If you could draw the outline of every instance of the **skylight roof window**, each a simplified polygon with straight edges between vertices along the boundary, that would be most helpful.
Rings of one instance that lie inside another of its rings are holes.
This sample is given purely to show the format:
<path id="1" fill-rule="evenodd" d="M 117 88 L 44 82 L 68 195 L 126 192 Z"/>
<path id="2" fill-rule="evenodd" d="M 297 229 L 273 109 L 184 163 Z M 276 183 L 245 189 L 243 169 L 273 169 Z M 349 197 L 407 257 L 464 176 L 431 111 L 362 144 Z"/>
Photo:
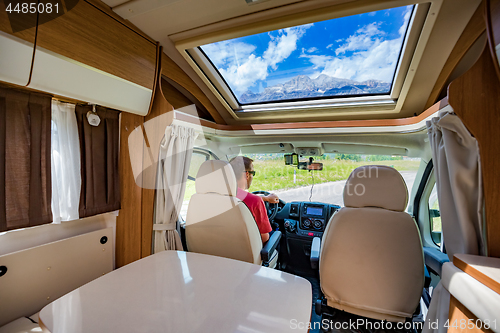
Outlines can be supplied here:
<path id="1" fill-rule="evenodd" d="M 215 68 L 239 104 L 244 105 L 340 97 L 386 95 L 390 93 L 414 6 L 405 6 L 297 26 L 204 45 L 199 47 Z"/>

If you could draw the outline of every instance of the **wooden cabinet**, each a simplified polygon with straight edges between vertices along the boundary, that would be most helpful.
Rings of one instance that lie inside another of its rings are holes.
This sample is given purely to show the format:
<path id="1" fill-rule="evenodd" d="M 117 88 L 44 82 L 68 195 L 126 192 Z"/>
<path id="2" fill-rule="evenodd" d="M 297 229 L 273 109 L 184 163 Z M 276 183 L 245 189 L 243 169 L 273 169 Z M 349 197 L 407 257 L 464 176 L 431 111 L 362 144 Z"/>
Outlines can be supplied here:
<path id="1" fill-rule="evenodd" d="M 152 90 L 154 84 L 156 61 L 156 45 L 85 1 L 79 1 L 75 7 L 63 15 L 51 21 L 39 25 L 37 37 L 37 48 L 43 48 L 118 77 L 146 88 Z"/>
<path id="2" fill-rule="evenodd" d="M 29 43 L 33 44 L 35 43 L 36 29 L 36 14 L 15 14 L 9 15 L 6 9 L 5 2 L 0 0 L 0 31 L 7 33 L 23 40 Z"/>
<path id="3" fill-rule="evenodd" d="M 155 81 L 157 60 L 157 44 L 133 29 L 122 20 L 86 1 L 80 0 L 64 14 L 54 18 L 45 13 L 40 13 L 37 21 L 37 14 L 7 14 L 4 2 L 0 2 L 0 33 L 1 43 L 0 80 L 72 98 L 96 103 L 115 108 L 121 104 L 113 102 L 108 105 L 100 97 L 93 101 L 90 94 L 79 94 L 82 86 L 90 86 L 93 82 L 80 82 L 84 80 L 96 81 L 96 76 L 88 73 L 92 71 L 98 74 L 129 85 L 124 92 L 123 85 L 117 84 L 114 91 L 122 91 L 135 99 L 148 97 L 148 107 Z M 40 66 L 53 65 L 54 59 L 45 60 L 47 54 L 86 69 L 87 73 L 82 75 L 78 70 L 68 71 L 64 64 L 60 65 L 56 64 L 48 69 L 40 71 Z M 79 79 L 80 86 L 76 83 L 73 90 L 58 89 L 50 80 L 46 82 L 47 72 L 56 74 L 59 67 L 64 76 L 55 78 L 65 86 Z M 37 71 L 46 77 L 37 77 L 36 83 L 28 85 Z M 142 110 L 134 113 L 145 114 Z M 145 91 L 149 92 L 149 97 L 146 96 Z"/>

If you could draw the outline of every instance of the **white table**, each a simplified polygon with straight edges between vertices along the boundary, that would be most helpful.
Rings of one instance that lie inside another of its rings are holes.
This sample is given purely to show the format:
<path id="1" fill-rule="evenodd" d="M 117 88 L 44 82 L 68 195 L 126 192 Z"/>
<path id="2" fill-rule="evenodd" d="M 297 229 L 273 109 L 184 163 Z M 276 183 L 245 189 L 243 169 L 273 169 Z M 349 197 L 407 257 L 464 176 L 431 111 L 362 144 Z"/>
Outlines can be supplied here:
<path id="1" fill-rule="evenodd" d="M 187 252 L 165 251 L 127 265 L 87 284 L 62 297 L 43 308 L 40 314 L 40 323 L 43 329 L 52 333 L 97 333 L 132 332 L 149 333 L 170 332 L 175 333 L 206 332 L 252 332 L 306 332 L 311 312 L 312 299 L 310 283 L 303 278 L 268 268 L 235 260 Z M 298 323 L 305 323 L 305 330 L 293 329 L 299 326 Z"/>

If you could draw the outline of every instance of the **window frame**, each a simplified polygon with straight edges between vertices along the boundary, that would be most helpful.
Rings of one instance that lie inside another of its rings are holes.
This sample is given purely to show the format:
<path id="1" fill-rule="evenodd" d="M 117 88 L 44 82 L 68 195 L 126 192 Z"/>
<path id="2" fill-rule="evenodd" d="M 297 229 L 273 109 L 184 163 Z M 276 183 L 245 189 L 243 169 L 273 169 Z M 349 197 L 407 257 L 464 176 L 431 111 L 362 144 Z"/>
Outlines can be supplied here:
<path id="1" fill-rule="evenodd" d="M 190 50 L 192 52 L 196 50 L 197 55 L 203 58 L 203 64 L 209 64 L 213 70 L 209 71 L 214 75 L 215 79 L 223 89 L 226 98 L 229 97 L 232 103 L 244 111 L 247 110 L 252 111 L 252 106 L 259 106 L 269 104 L 275 104 L 292 103 L 304 101 L 329 101 L 337 99 L 349 99 L 361 97 L 370 97 L 381 96 L 386 97 L 388 96 L 392 99 L 394 99 L 394 86 L 400 65 L 401 60 L 404 53 L 409 32 L 412 28 L 413 19 L 417 10 L 418 4 L 407 5 L 409 6 L 413 6 L 406 30 L 405 31 L 398 57 L 391 82 L 389 92 L 385 93 L 376 93 L 357 95 L 322 96 L 309 98 L 305 97 L 301 98 L 296 98 L 281 100 L 274 100 L 249 103 L 241 103 L 224 77 L 217 68 L 206 52 L 199 46 Z M 347 15 L 346 17 L 353 17 L 363 14 Z M 331 21 L 340 18 L 334 18 L 324 21 Z M 299 27 L 302 25 L 297 25 L 293 27 Z M 319 20 L 315 22 L 325 22 Z M 278 30 L 270 31 L 271 32 L 275 32 Z"/>
<path id="2" fill-rule="evenodd" d="M 301 117 L 306 111 L 312 115 L 327 115 L 348 113 L 369 114 L 376 112 L 398 112 L 401 108 L 414 75 L 410 70 L 410 63 L 417 64 L 422 52 L 420 42 L 422 35 L 426 35 L 432 24 L 426 24 L 428 19 L 427 15 L 430 9 L 439 10 L 441 0 L 430 0 L 426 1 L 408 1 L 397 6 L 412 5 L 416 6 L 411 17 L 392 85 L 390 94 L 381 96 L 359 96 L 347 98 L 336 97 L 332 98 L 287 102 L 278 102 L 274 101 L 263 103 L 241 106 L 236 100 L 216 69 L 198 48 L 199 46 L 221 41 L 287 27 L 364 13 L 393 7 L 393 4 L 378 4 L 368 8 L 344 11 L 326 10 L 312 14 L 304 15 L 299 18 L 284 18 L 272 23 L 268 22 L 244 26 L 230 31 L 224 30 L 219 33 L 214 33 L 184 40 L 176 41 L 176 47 L 235 119 L 250 119 L 279 117 L 283 116 L 280 111 L 288 112 L 287 116 Z"/>
<path id="3" fill-rule="evenodd" d="M 205 161 L 210 160 L 210 159 L 212 156 L 214 160 L 219 160 L 219 159 L 214 153 L 209 150 L 197 147 L 196 146 L 193 150 L 192 154 L 194 155 L 195 154 L 205 155 L 207 157 Z M 188 173 L 188 180 L 196 181 L 194 180 L 197 178 L 190 176 Z"/>
<path id="4" fill-rule="evenodd" d="M 426 179 L 422 178 L 421 182 L 425 182 L 425 186 L 424 186 L 418 201 L 418 212 L 414 212 L 414 214 L 416 221 L 419 226 L 424 248 L 425 247 L 429 247 L 436 248 L 441 250 L 441 247 L 434 241 L 434 237 L 432 235 L 432 222 L 430 214 L 429 206 L 428 202 L 432 191 L 436 183 L 434 169 L 433 165 L 432 168 Z"/>
<path id="5" fill-rule="evenodd" d="M 431 191 L 429 192 L 429 196 L 427 200 L 427 209 L 429 217 L 429 226 L 430 230 L 431 238 L 436 246 L 441 247 L 442 237 L 442 227 L 441 225 L 441 230 L 439 233 L 439 245 L 436 241 L 435 236 L 433 229 L 434 225 L 433 217 L 431 213 L 431 208 L 429 202 L 431 195 L 434 190 L 435 187 L 436 189 L 436 195 L 437 197 L 437 184 L 434 180 L 434 185 L 431 187 Z M 439 205 L 439 199 L 436 197 L 436 201 L 437 201 Z M 437 210 L 440 212 L 440 209 Z"/>
<path id="6" fill-rule="evenodd" d="M 206 156 L 207 159 L 205 161 L 209 160 L 212 158 L 214 160 L 219 160 L 218 156 L 210 150 L 198 147 L 194 147 L 193 150 L 192 154 L 198 154 Z M 183 227 L 185 223 L 185 220 L 183 216 L 179 213 L 180 225 Z M 187 182 L 189 181 L 193 181 L 193 182 L 197 179 L 193 177 L 191 177 L 188 173 L 188 176 L 186 180 L 186 188 L 187 186 Z M 185 197 L 185 192 L 184 195 Z M 184 197 L 183 200 L 184 202 Z"/>

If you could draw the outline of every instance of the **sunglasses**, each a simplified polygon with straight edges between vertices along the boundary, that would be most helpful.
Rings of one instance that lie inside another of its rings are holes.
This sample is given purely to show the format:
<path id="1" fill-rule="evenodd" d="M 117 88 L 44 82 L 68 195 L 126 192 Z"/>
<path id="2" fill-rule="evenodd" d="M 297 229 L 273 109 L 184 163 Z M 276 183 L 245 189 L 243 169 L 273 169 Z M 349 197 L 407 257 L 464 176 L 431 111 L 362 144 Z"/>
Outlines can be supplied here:
<path id="1" fill-rule="evenodd" d="M 245 171 L 251 174 L 253 176 L 257 175 L 256 174 L 256 171 Z"/>

